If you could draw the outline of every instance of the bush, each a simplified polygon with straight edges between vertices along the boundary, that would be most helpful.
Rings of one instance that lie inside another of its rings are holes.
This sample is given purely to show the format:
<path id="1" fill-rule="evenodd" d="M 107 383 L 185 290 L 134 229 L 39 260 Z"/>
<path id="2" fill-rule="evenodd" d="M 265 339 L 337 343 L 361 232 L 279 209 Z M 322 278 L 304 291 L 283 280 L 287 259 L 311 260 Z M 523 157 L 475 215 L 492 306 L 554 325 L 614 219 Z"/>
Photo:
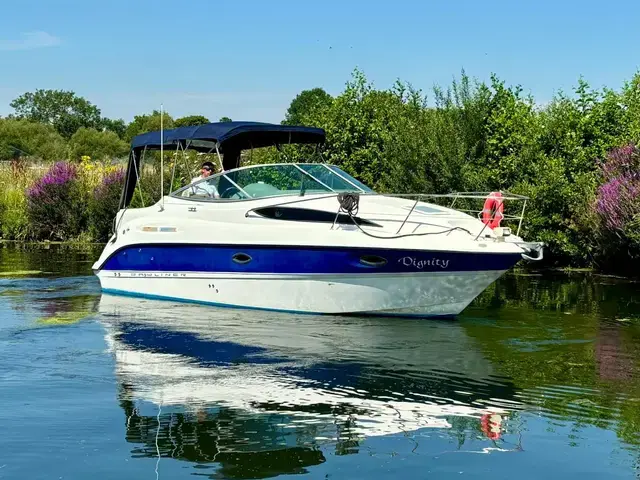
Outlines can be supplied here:
<path id="1" fill-rule="evenodd" d="M 635 145 L 631 144 L 611 151 L 605 161 L 601 163 L 601 170 L 603 183 L 598 189 L 598 194 L 595 209 L 603 221 L 603 225 L 607 230 L 618 233 L 623 231 L 627 223 L 638 213 L 636 201 L 640 195 L 640 152 Z"/>
<path id="2" fill-rule="evenodd" d="M 94 191 L 90 204 L 89 218 L 90 222 L 91 236 L 98 241 L 107 241 L 112 231 L 113 221 L 118 211 L 120 197 L 124 182 L 125 172 L 123 169 L 119 169 L 106 175 Z"/>
<path id="3" fill-rule="evenodd" d="M 75 166 L 67 162 L 56 162 L 44 176 L 36 181 L 26 192 L 27 202 L 27 215 L 32 226 L 35 239 L 58 240 L 66 240 L 78 236 L 86 226 L 87 215 L 86 208 L 86 203 Z"/>
<path id="4" fill-rule="evenodd" d="M 70 158 L 73 160 L 78 161 L 87 156 L 97 160 L 126 157 L 129 149 L 128 144 L 120 139 L 116 133 L 108 131 L 100 131 L 90 128 L 80 127 L 69 140 Z"/>
<path id="5" fill-rule="evenodd" d="M 67 146 L 65 140 L 49 125 L 32 122 L 26 120 L 6 119 L 0 119 L 0 160 L 8 160 L 20 156 L 29 156 L 46 160 L 56 160 L 65 157 Z"/>
<path id="6" fill-rule="evenodd" d="M 626 270 L 632 271 L 636 270 L 640 261 L 640 150 L 633 144 L 629 144 L 620 148 L 613 149 L 600 165 L 600 171 L 602 182 L 597 191 L 597 196 L 592 206 L 593 210 L 599 221 L 600 262 L 605 269 L 610 269 L 612 264 L 619 263 Z"/>

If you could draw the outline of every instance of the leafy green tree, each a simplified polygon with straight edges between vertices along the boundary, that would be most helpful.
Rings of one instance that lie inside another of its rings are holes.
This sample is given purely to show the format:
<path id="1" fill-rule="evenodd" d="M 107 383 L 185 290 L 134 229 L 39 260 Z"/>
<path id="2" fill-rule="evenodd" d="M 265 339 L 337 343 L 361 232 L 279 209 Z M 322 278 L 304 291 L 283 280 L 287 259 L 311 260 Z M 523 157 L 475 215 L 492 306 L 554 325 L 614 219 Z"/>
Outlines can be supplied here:
<path id="1" fill-rule="evenodd" d="M 630 81 L 626 82 L 622 89 L 620 96 L 621 102 L 627 118 L 630 140 L 640 145 L 640 72 L 637 72 Z"/>
<path id="2" fill-rule="evenodd" d="M 65 158 L 67 148 L 66 141 L 52 126 L 25 120 L 11 119 L 0 119 L 0 159 L 5 160 L 25 156 L 40 158 L 44 160 L 57 160 Z"/>
<path id="3" fill-rule="evenodd" d="M 81 127 L 100 128 L 102 121 L 99 109 L 84 98 L 77 96 L 73 91 L 55 90 L 45 90 L 39 89 L 34 92 L 28 92 L 13 100 L 10 105 L 16 112 L 14 117 L 53 126 L 57 132 L 65 138 L 69 138 Z"/>
<path id="4" fill-rule="evenodd" d="M 119 119 L 115 120 L 107 118 L 103 118 L 101 124 L 102 122 L 102 130 L 109 131 L 114 133 L 121 139 L 125 139 L 126 135 L 126 131 L 127 125 L 123 119 Z"/>
<path id="5" fill-rule="evenodd" d="M 127 127 L 125 135 L 126 140 L 129 142 L 136 136 L 143 133 L 160 130 L 161 124 L 161 111 L 155 110 L 150 114 L 136 115 L 134 119 Z M 163 129 L 169 129 L 174 127 L 174 119 L 165 111 L 162 121 Z"/>
<path id="6" fill-rule="evenodd" d="M 582 265 L 590 264 L 595 246 L 590 208 L 596 189 L 596 159 L 602 157 L 606 151 L 631 135 L 633 120 L 626 112 L 639 105 L 634 84 L 628 84 L 623 96 L 610 90 L 594 91 L 581 79 L 572 98 L 560 94 L 545 108 L 538 108 L 531 97 L 524 96 L 521 86 L 511 87 L 493 75 L 490 84 L 472 82 L 465 73 L 446 90 L 436 87 L 434 91 L 435 107 L 429 107 L 423 94 L 399 82 L 390 90 L 378 90 L 368 83 L 361 72 L 355 71 L 345 90 L 321 108 L 308 107 L 313 96 L 309 91 L 296 97 L 283 123 L 289 122 L 320 126 L 327 131 L 326 158 L 376 189 L 410 193 L 430 192 L 510 190 L 530 196 L 523 231 L 527 238 L 542 240 L 548 244 L 546 259 L 552 263 Z"/>
<path id="7" fill-rule="evenodd" d="M 219 119 L 219 122 L 232 122 L 233 120 L 231 118 L 224 116 Z"/>
<path id="8" fill-rule="evenodd" d="M 97 160 L 110 159 L 116 157 L 125 157 L 129 149 L 128 144 L 119 138 L 118 135 L 110 131 L 98 131 L 94 129 L 81 127 L 69 140 L 70 156 L 73 160 L 80 160 L 82 156 L 87 156 Z"/>
<path id="9" fill-rule="evenodd" d="M 383 179 L 389 164 L 384 157 L 384 148 L 393 136 L 394 126 L 402 107 L 402 99 L 392 92 L 375 90 L 360 71 L 355 70 L 351 81 L 347 83 L 345 91 L 322 108 L 313 108 L 304 113 L 303 123 L 323 128 L 327 136 L 327 140 L 323 153 L 326 160 L 339 166 L 365 183 L 376 188 Z M 300 108 L 292 111 L 303 112 Z M 295 117 L 289 116 L 288 121 Z M 299 149 L 299 153 L 306 150 Z"/>
<path id="10" fill-rule="evenodd" d="M 596 168 L 595 159 L 604 157 L 609 149 L 619 145 L 621 140 L 629 136 L 629 120 L 619 94 L 605 88 L 602 93 L 591 89 L 585 80 L 580 79 L 573 98 L 561 93 L 555 97 L 551 103 L 541 114 L 544 132 L 540 139 L 544 153 L 565 159 L 568 170 L 574 173 L 594 172 Z"/>
<path id="11" fill-rule="evenodd" d="M 193 115 L 191 116 L 187 116 L 176 119 L 173 124 L 174 128 L 189 126 L 194 126 L 199 125 L 206 124 L 210 123 L 209 119 L 203 116 L 199 115 Z"/>
<path id="12" fill-rule="evenodd" d="M 619 94 L 605 88 L 602 92 L 591 89 L 586 81 L 580 79 L 572 97 L 561 92 L 539 113 L 540 133 L 538 141 L 542 157 L 531 162 L 532 176 L 526 183 L 521 183 L 513 189 L 532 197 L 525 232 L 547 243 L 548 252 L 547 261 L 562 265 L 571 264 L 581 266 L 592 265 L 596 239 L 590 206 L 594 199 L 597 185 L 597 159 L 605 156 L 608 150 L 626 141 L 630 134 L 630 120 Z"/>
<path id="13" fill-rule="evenodd" d="M 314 88 L 309 90 L 304 90 L 293 99 L 287 111 L 283 124 L 294 125 L 307 125 L 312 126 L 311 124 L 316 117 L 331 104 L 332 98 L 323 88 Z"/>
<path id="14" fill-rule="evenodd" d="M 500 189 L 507 189 L 522 179 L 530 178 L 531 172 L 529 168 L 536 160 L 536 156 L 540 153 L 539 145 L 540 127 L 532 98 L 522 99 L 522 88 L 518 86 L 514 88 L 507 87 L 493 74 L 491 81 L 492 96 L 485 124 L 485 154 L 482 158 L 487 177 L 486 184 L 489 190 Z"/>
<path id="15" fill-rule="evenodd" d="M 486 181 L 484 170 L 478 168 L 486 150 L 486 122 L 490 110 L 491 92 L 484 83 L 472 82 L 463 70 L 460 80 L 454 80 L 446 90 L 436 86 L 434 90 L 435 107 L 427 107 L 427 96 L 398 82 L 394 90 L 404 103 L 403 112 L 394 119 L 397 124 L 393 139 L 385 148 L 385 155 L 388 159 L 389 173 L 383 179 L 383 187 L 391 191 L 413 193 L 447 193 L 451 191 L 482 190 Z"/>

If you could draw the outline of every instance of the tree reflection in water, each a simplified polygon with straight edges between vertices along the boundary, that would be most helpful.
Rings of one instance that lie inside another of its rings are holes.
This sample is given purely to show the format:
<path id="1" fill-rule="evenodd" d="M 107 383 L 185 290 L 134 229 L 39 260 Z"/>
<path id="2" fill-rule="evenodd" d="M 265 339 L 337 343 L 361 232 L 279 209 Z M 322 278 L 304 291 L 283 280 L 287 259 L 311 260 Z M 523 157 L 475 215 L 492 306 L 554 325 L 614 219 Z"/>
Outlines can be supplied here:
<path id="1" fill-rule="evenodd" d="M 222 408 L 212 411 L 201 409 L 193 413 L 177 412 L 161 413 L 158 417 L 141 415 L 131 400 L 121 399 L 120 403 L 126 417 L 126 440 L 137 445 L 132 451 L 132 457 L 156 457 L 159 450 L 160 458 L 170 458 L 186 461 L 217 470 L 211 477 L 234 478 L 264 478 L 285 474 L 305 473 L 307 468 L 325 462 L 325 457 L 318 447 L 292 445 L 291 434 L 281 426 L 284 419 L 277 416 L 244 417 L 232 409 Z"/>

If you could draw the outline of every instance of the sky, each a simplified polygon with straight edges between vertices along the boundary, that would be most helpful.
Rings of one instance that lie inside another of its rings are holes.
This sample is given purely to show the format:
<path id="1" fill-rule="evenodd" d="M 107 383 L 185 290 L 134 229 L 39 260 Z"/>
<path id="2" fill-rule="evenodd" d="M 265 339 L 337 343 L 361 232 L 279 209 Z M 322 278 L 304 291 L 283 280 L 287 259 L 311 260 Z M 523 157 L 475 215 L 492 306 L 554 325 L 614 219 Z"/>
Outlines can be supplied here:
<path id="1" fill-rule="evenodd" d="M 593 86 L 618 89 L 640 69 L 640 30 L 636 24 L 640 14 L 640 1 L 540 0 L 533 2 L 478 0 L 437 1 L 285 0 L 199 0 L 179 1 L 113 0 L 105 1 L 67 0 L 0 1 L 0 116 L 11 113 L 10 102 L 20 94 L 38 89 L 70 89 L 99 107 L 104 116 L 132 121 L 133 117 L 163 107 L 173 118 L 199 113 L 216 122 L 222 115 L 237 120 L 280 122 L 293 98 L 304 89 L 321 87 L 334 96 L 341 93 L 356 67 L 379 89 L 390 88 L 398 78 L 430 93 L 434 85 L 446 86 L 464 70 L 472 77 L 486 81 L 494 73 L 511 85 L 519 84 L 541 104 L 547 103 L 558 91 L 571 92 L 581 75 Z"/>

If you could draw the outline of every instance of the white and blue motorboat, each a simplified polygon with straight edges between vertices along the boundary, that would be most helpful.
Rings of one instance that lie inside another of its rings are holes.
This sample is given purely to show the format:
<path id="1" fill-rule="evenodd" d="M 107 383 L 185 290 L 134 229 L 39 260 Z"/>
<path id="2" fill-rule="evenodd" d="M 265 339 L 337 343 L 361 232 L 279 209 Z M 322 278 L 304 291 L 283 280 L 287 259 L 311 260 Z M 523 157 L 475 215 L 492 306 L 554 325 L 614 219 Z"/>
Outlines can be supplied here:
<path id="1" fill-rule="evenodd" d="M 503 213 L 504 205 L 527 198 L 500 192 L 440 195 L 393 195 L 377 193 L 338 167 L 318 162 L 261 164 L 241 166 L 242 152 L 248 149 L 289 144 L 323 144 L 326 135 L 322 129 L 251 122 L 226 122 L 152 132 L 136 136 L 132 141 L 125 182 L 113 234 L 93 268 L 104 291 L 115 294 L 187 301 L 224 306 L 325 314 L 395 315 L 428 317 L 455 316 L 492 283 L 522 259 L 532 261 L 542 259 L 542 244 L 523 241 L 519 236 L 525 206 L 512 216 Z M 216 152 L 222 172 L 164 194 L 156 204 L 141 208 L 130 208 L 145 156 L 152 150 Z M 477 216 L 451 207 L 473 199 L 486 200 L 485 209 Z M 512 220 L 518 231 L 498 224 Z M 440 204 L 445 198 L 450 202 L 447 207 Z"/>

